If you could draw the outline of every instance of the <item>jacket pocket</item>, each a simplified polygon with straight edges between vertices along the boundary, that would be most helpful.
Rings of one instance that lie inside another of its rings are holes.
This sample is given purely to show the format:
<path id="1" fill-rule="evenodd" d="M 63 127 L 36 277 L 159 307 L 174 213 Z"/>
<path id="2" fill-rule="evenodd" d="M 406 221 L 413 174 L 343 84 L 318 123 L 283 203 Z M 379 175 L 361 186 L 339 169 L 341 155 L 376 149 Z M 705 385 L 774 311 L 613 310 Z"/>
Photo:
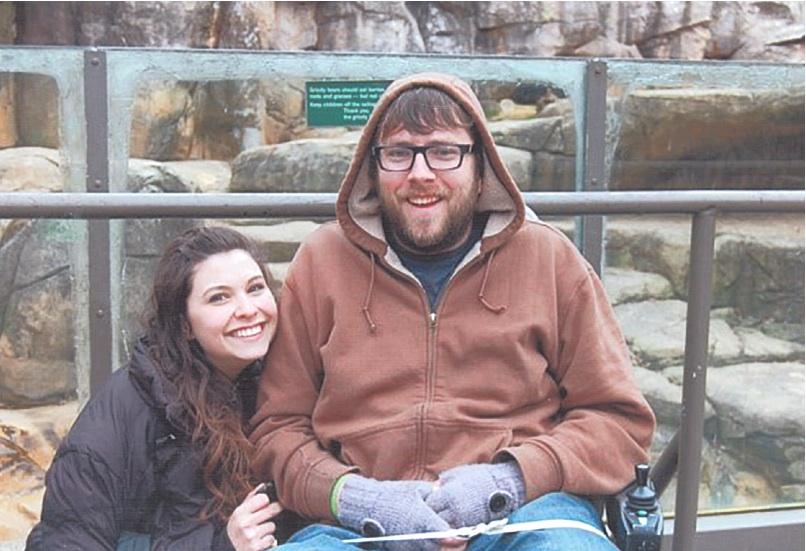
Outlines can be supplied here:
<path id="1" fill-rule="evenodd" d="M 339 439 L 341 460 L 347 464 L 359 467 L 363 475 L 381 480 L 410 479 L 415 473 L 417 438 L 415 425 L 413 421 L 407 424 L 396 424 L 370 428 L 364 431 L 349 434 Z"/>
<path id="2" fill-rule="evenodd" d="M 430 420 L 426 434 L 425 467 L 426 472 L 434 477 L 438 477 L 441 472 L 459 465 L 477 463 L 490 463 L 497 452 L 511 445 L 514 436 L 511 429 L 499 425 L 492 426 L 464 421 L 444 421 Z"/>

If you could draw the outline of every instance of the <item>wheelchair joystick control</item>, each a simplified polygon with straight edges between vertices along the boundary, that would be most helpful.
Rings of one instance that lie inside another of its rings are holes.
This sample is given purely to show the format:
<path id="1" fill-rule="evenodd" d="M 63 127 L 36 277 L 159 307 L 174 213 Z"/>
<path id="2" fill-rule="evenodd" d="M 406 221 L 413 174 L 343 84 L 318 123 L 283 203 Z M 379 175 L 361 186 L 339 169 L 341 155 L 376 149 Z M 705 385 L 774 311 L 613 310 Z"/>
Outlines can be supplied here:
<path id="1" fill-rule="evenodd" d="M 627 504 L 629 508 L 635 511 L 639 511 L 644 510 L 651 511 L 656 509 L 658 505 L 654 488 L 650 486 L 649 477 L 649 466 L 645 464 L 640 464 L 635 466 L 635 473 L 636 477 L 634 487 L 627 493 Z"/>
<path id="2" fill-rule="evenodd" d="M 635 481 L 616 497 L 616 507 L 608 508 L 608 516 L 610 520 L 611 529 L 614 533 L 617 544 L 622 551 L 660 551 L 663 528 L 663 518 L 661 509 L 653 483 L 649 478 L 650 466 L 645 464 L 635 465 Z"/>

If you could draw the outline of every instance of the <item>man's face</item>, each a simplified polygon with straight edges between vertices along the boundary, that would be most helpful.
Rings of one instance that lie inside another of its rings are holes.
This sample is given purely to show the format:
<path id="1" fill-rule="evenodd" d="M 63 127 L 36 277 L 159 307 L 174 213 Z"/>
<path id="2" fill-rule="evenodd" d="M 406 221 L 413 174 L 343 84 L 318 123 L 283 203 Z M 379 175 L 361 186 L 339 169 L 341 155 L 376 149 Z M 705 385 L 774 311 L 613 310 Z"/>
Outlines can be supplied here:
<path id="1" fill-rule="evenodd" d="M 422 154 L 416 155 L 413 165 L 409 171 L 391 172 L 378 167 L 377 185 L 383 215 L 389 229 L 393 231 L 399 243 L 412 252 L 422 254 L 435 254 L 449 251 L 461 245 L 469 235 L 480 188 L 474 153 L 467 153 L 460 167 L 453 170 L 433 170 L 429 168 Z M 448 130 L 436 130 L 427 134 L 413 134 L 403 128 L 385 137 L 378 145 L 427 146 L 445 144 L 473 144 L 470 131 L 461 127 Z"/>

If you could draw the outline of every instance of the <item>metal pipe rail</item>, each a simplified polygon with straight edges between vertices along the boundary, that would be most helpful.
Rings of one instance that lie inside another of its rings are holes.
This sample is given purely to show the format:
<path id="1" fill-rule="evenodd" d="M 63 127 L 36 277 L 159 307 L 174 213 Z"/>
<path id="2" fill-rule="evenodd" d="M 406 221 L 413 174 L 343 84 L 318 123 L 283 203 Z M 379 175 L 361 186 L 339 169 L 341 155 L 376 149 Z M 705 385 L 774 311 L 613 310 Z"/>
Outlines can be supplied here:
<path id="1" fill-rule="evenodd" d="M 692 225 L 681 426 L 670 445 L 678 448 L 663 453 L 656 472 L 663 488 L 669 483 L 678 456 L 680 460 L 676 501 L 673 551 L 691 551 L 694 547 L 697 524 L 697 509 L 705 395 L 716 217 L 720 213 L 803 212 L 806 196 L 803 191 L 700 191 L 602 192 L 523 193 L 526 202 L 536 213 L 546 215 L 631 214 L 692 214 Z M 335 210 L 336 194 L 269 193 L 219 194 L 75 193 L 1 193 L 0 198 L 0 218 L 25 218 L 94 219 L 186 217 L 190 218 L 333 217 Z M 102 377 L 104 367 L 90 366 L 95 381 Z M 108 304 L 108 297 L 91 297 L 91 303 L 100 300 Z"/>
<path id="2" fill-rule="evenodd" d="M 208 193 L 204 194 L 166 193 L 20 193 L 0 193 L 0 218 L 114 219 L 186 217 L 190 218 L 219 217 L 307 217 L 334 216 L 336 193 Z M 674 191 L 642 192 L 525 192 L 523 196 L 527 205 L 540 215 L 631 214 L 693 214 L 713 209 L 721 213 L 799 212 L 804 210 L 804 191 Z"/>

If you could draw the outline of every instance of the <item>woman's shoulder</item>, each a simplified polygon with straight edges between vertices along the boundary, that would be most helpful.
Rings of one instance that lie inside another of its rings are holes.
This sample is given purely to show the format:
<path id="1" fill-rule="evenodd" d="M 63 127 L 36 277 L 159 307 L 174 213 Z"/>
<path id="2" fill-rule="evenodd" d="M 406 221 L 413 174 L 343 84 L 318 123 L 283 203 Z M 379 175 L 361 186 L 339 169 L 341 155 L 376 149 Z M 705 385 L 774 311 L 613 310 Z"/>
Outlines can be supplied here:
<path id="1" fill-rule="evenodd" d="M 125 367 L 113 372 L 107 380 L 91 398 L 79 414 L 60 447 L 59 454 L 75 451 L 101 457 L 111 463 L 116 463 L 115 458 L 125 461 L 126 454 L 130 454 L 140 447 L 147 446 L 147 435 L 153 432 L 158 418 L 157 412 L 149 405 L 129 373 L 129 368 Z"/>

